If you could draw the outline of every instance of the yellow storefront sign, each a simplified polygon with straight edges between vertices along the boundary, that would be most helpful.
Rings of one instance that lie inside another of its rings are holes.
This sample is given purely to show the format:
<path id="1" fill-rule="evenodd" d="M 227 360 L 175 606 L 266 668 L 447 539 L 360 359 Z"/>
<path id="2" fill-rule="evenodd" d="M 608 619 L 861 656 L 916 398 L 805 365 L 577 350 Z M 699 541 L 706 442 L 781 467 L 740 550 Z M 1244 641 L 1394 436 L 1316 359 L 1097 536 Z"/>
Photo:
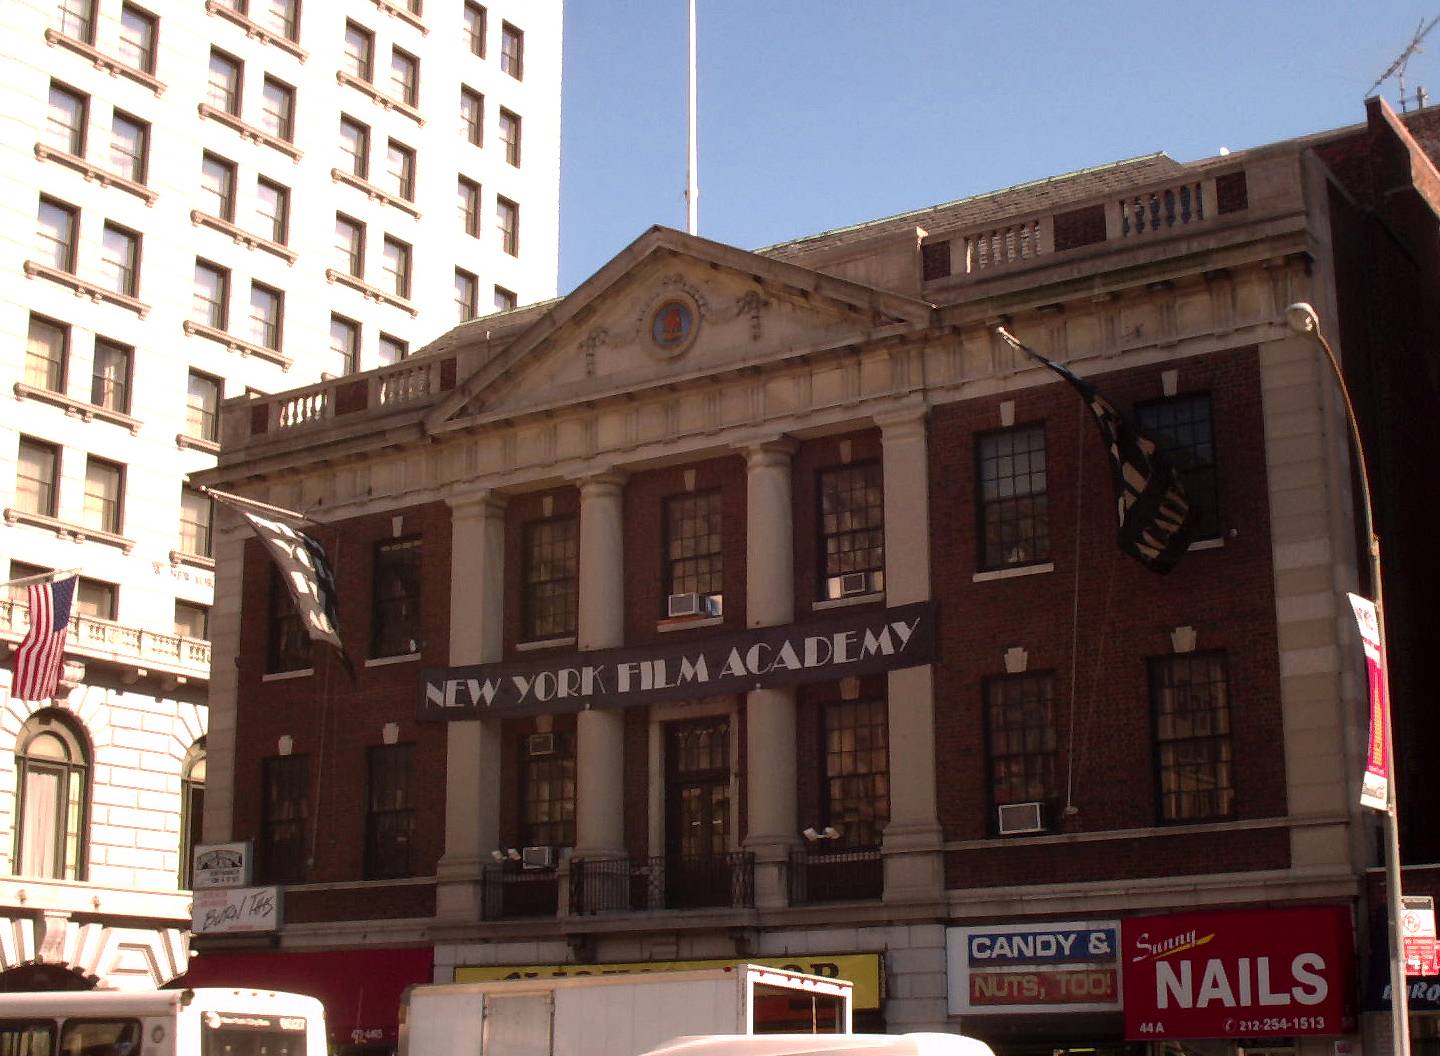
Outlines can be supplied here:
<path id="1" fill-rule="evenodd" d="M 744 963 L 750 963 L 828 977 L 850 980 L 854 984 L 853 1005 L 856 1011 L 879 1009 L 883 996 L 883 977 L 880 953 L 840 955 L 806 955 L 682 961 L 549 965 L 457 966 L 454 977 L 456 982 L 477 982 L 516 979 L 563 978 L 578 976 L 623 974 L 723 967 Z"/>

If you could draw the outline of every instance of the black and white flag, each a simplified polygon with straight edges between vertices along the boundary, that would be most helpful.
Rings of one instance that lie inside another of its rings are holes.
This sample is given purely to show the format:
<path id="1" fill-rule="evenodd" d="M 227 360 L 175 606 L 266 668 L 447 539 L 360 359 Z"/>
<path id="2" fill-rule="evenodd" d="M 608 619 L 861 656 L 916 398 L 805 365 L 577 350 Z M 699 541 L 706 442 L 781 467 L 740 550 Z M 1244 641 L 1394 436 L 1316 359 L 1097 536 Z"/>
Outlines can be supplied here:
<path id="1" fill-rule="evenodd" d="M 1120 549 L 1160 575 L 1172 570 L 1189 547 L 1195 516 L 1176 472 L 1152 440 L 1142 434 L 1089 383 L 1064 366 L 1042 357 L 1001 327 L 996 330 L 1007 343 L 1050 369 L 1077 389 L 1093 414 L 1107 449 L 1117 500 L 1119 524 L 1118 541 Z"/>

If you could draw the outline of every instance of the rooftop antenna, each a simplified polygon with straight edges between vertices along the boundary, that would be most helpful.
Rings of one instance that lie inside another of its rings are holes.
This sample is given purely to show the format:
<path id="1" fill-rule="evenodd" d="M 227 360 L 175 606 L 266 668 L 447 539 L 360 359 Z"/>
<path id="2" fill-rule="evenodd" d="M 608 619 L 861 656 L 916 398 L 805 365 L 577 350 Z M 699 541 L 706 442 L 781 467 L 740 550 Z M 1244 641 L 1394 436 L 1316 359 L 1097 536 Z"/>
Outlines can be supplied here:
<path id="1" fill-rule="evenodd" d="M 1365 94 L 1368 98 L 1390 77 L 1395 76 L 1398 82 L 1400 108 L 1402 113 L 1407 111 L 1407 102 L 1405 84 L 1406 69 L 1410 58 L 1421 51 L 1421 44 L 1426 35 L 1440 22 L 1440 14 L 1426 24 L 1422 18 L 1410 43 L 1370 88 Z M 1425 107 L 1426 96 L 1423 87 L 1417 87 L 1416 94 L 1417 108 Z"/>
<path id="2" fill-rule="evenodd" d="M 692 235 L 698 235 L 698 172 L 696 64 L 696 0 L 689 0 L 689 55 L 688 78 L 688 160 L 686 197 L 687 207 L 687 232 Z"/>

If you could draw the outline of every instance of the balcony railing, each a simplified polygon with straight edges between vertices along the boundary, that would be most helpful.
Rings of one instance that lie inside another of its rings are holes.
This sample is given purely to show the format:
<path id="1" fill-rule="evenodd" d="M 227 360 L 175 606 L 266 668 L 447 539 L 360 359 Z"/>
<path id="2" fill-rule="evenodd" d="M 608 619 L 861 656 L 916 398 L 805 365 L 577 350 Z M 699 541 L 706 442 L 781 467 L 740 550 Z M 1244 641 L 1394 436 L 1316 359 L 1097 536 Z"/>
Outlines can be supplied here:
<path id="1" fill-rule="evenodd" d="M 250 404 L 248 422 L 237 415 L 224 418 L 231 444 L 243 443 L 252 436 L 272 436 L 298 429 L 328 425 L 354 414 L 373 410 L 396 411 L 455 387 L 456 359 L 421 357 L 363 373 L 328 379 L 318 384 L 255 400 Z"/>
<path id="2" fill-rule="evenodd" d="M 482 894 L 482 919 L 497 920 L 515 918 L 553 917 L 558 913 L 559 875 L 552 869 L 529 870 L 501 867 L 484 870 Z"/>
<path id="3" fill-rule="evenodd" d="M 797 852 L 791 856 L 789 872 L 789 898 L 792 905 L 826 902 L 868 900 L 882 898 L 884 881 L 882 855 L 878 849 L 826 853 Z"/>
<path id="4" fill-rule="evenodd" d="M 73 615 L 65 652 L 80 659 L 114 663 L 140 674 L 155 673 L 182 680 L 208 681 L 212 646 L 208 641 L 152 631 L 90 616 Z M 22 602 L 6 599 L 0 601 L 0 638 L 17 643 L 30 630 L 29 606 Z"/>
<path id="5" fill-rule="evenodd" d="M 588 860 L 574 858 L 570 864 L 570 914 L 583 915 L 610 912 L 641 912 L 670 909 L 720 908 L 754 908 L 754 857 L 745 851 L 710 856 Z"/>

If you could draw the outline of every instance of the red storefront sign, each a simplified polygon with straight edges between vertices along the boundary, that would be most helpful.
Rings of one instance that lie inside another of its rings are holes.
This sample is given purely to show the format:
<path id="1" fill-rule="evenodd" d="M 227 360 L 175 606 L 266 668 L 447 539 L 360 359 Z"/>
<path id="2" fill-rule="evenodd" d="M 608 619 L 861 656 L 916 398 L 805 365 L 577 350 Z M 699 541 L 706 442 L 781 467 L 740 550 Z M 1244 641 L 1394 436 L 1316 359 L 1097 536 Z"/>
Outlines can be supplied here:
<path id="1" fill-rule="evenodd" d="M 1121 957 L 1127 1040 L 1270 1037 L 1302 1035 L 1340 1035 L 1353 1029 L 1354 1013 L 1349 1003 L 1354 969 L 1353 939 L 1349 910 L 1344 907 L 1305 907 L 1288 909 L 1201 913 L 1128 918 L 1122 921 Z"/>
<path id="2" fill-rule="evenodd" d="M 1116 1001 L 1118 993 L 1118 972 L 1112 968 L 971 972 L 969 978 L 971 1006 L 1055 1005 L 1077 1003 L 1105 1004 Z"/>

